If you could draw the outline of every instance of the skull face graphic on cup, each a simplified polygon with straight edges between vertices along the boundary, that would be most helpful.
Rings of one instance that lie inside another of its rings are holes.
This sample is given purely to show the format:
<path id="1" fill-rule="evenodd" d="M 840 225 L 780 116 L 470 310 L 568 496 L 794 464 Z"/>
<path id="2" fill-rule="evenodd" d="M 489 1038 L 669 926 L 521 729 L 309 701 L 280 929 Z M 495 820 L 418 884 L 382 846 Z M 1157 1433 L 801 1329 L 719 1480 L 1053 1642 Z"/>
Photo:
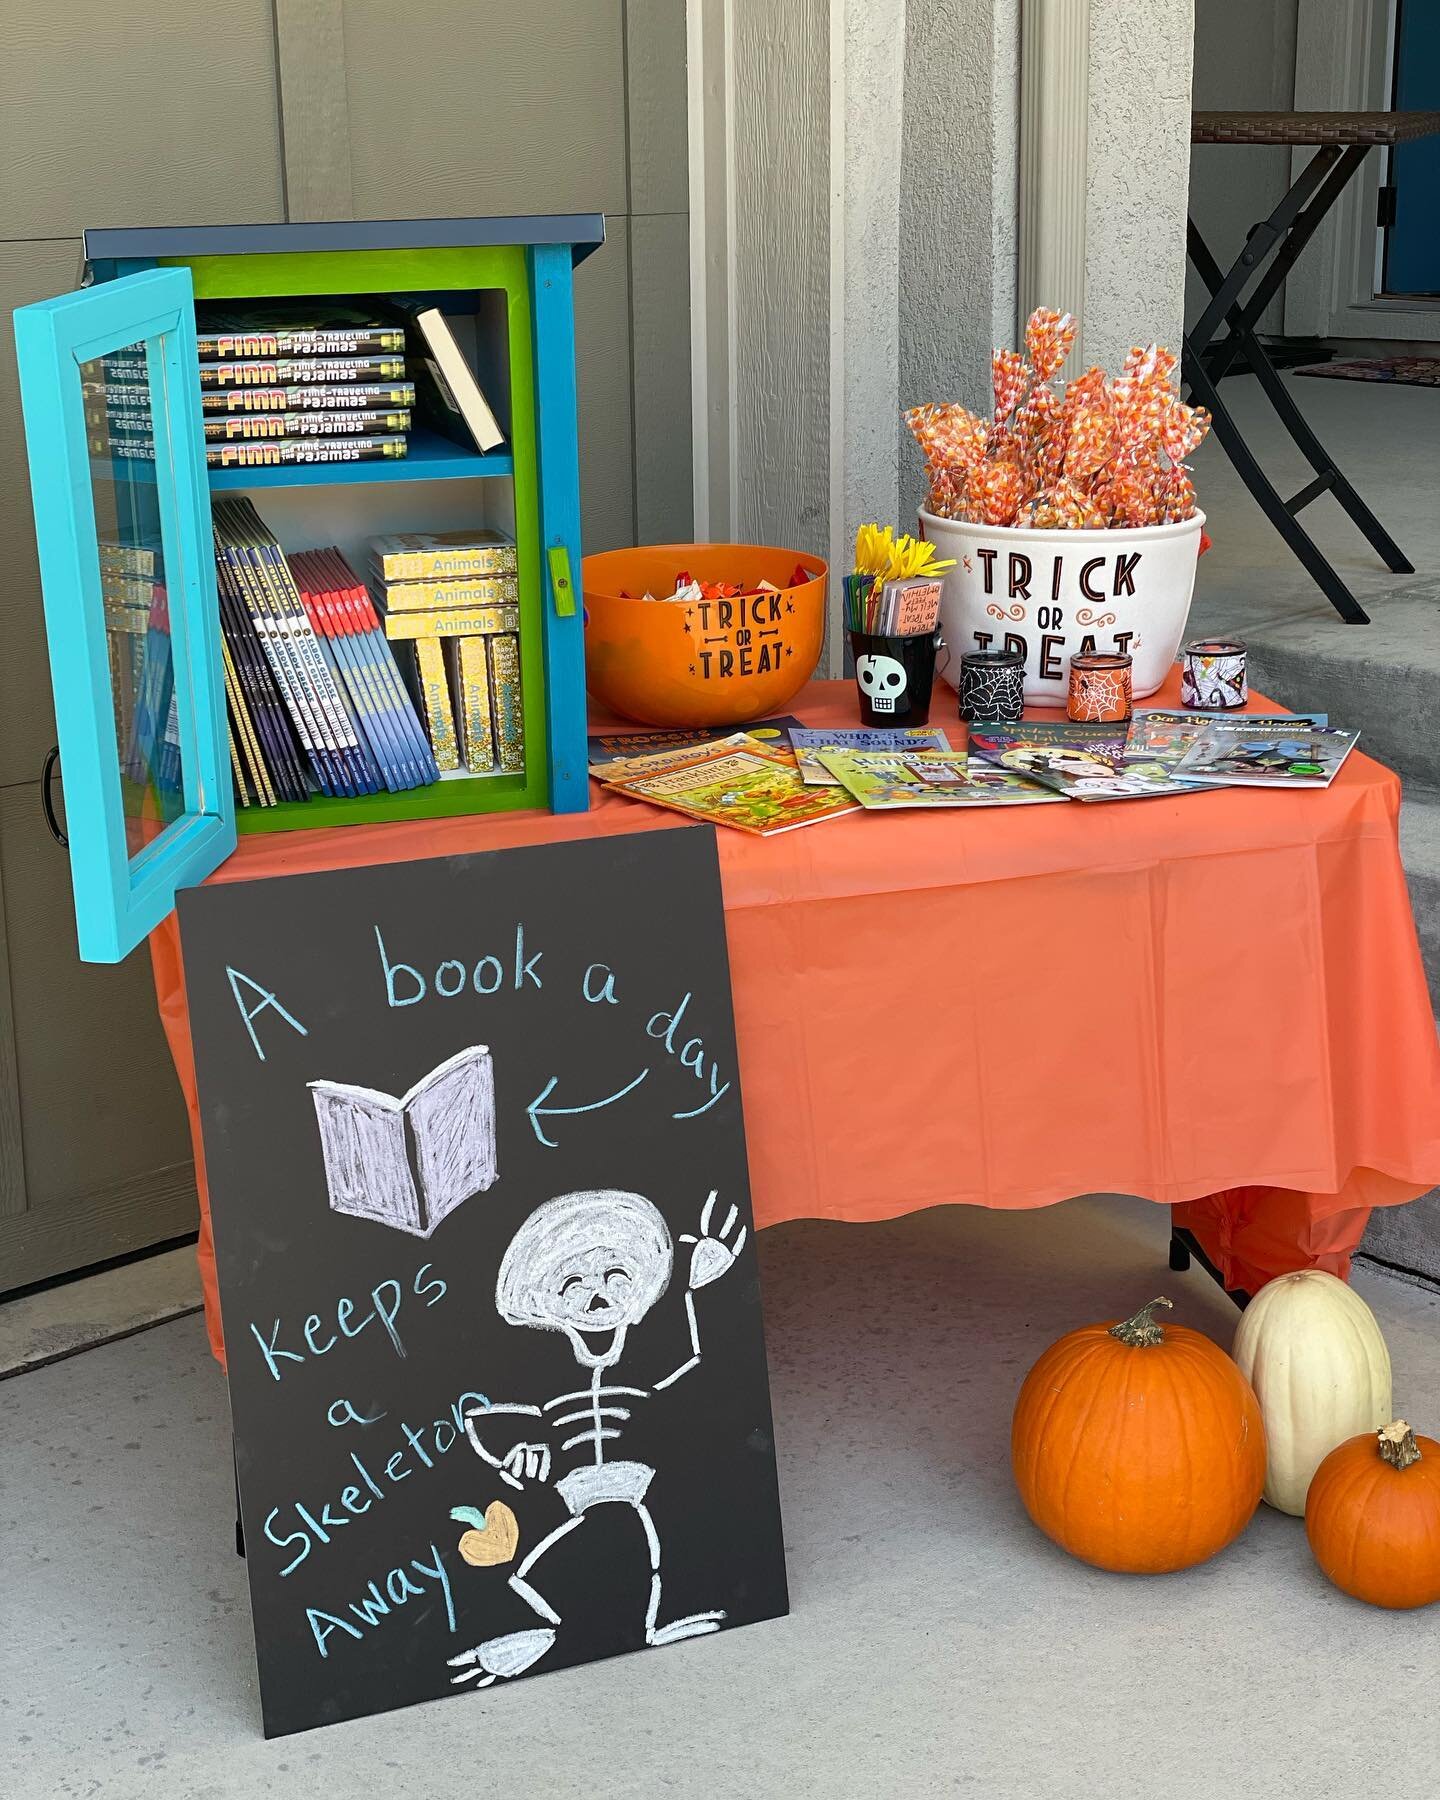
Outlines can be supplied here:
<path id="1" fill-rule="evenodd" d="M 893 713 L 905 695 L 906 675 L 904 666 L 899 660 L 884 654 L 859 655 L 856 664 L 858 682 L 875 712 Z"/>

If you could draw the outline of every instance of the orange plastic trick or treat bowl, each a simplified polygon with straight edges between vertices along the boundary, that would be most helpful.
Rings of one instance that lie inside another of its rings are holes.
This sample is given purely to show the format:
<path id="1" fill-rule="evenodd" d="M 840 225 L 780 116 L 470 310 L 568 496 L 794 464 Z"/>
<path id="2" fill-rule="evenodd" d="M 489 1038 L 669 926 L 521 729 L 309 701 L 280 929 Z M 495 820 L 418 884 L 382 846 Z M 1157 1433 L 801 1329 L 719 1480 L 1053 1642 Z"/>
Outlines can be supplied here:
<path id="1" fill-rule="evenodd" d="M 827 568 L 820 558 L 777 547 L 709 544 L 651 546 L 592 554 L 583 559 L 587 680 L 591 695 L 618 714 L 635 722 L 660 726 L 740 725 L 782 710 L 814 673 L 823 640 Z M 668 601 L 682 575 L 706 587 L 740 588 L 734 595 Z"/>

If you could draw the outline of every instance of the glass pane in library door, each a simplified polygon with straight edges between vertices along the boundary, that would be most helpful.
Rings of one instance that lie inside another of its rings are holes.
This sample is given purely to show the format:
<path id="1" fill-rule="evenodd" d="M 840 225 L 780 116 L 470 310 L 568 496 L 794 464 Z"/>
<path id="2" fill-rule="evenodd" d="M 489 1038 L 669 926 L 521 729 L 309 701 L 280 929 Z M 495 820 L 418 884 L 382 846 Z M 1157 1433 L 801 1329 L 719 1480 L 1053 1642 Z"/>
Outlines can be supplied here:
<path id="1" fill-rule="evenodd" d="M 99 576 L 128 856 L 132 863 L 156 842 L 166 827 L 184 812 L 183 762 L 167 599 L 167 572 L 156 481 L 174 481 L 174 471 L 158 465 L 152 391 L 143 341 L 80 364 L 96 526 Z"/>

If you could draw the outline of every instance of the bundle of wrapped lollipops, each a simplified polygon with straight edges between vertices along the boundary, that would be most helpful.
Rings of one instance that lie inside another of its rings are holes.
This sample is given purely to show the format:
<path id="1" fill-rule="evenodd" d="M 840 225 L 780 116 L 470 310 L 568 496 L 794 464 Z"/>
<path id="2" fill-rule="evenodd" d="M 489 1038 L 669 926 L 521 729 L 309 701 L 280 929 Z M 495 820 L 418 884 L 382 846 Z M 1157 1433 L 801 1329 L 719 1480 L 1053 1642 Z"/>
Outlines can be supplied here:
<path id="1" fill-rule="evenodd" d="M 1078 323 L 1072 315 L 1042 308 L 1031 314 L 1025 334 L 1028 357 L 997 348 L 992 359 L 994 420 L 988 421 L 959 404 L 929 403 L 906 412 L 905 421 L 923 451 L 929 480 L 926 510 L 938 516 L 987 525 L 1059 529 L 1134 527 L 1182 521 L 1195 513 L 1195 493 L 1187 461 L 1211 426 L 1207 411 L 1181 402 L 1175 379 L 1177 357 L 1155 344 L 1130 350 L 1118 377 L 1092 366 L 1058 391 L 1052 382 L 1074 343 Z"/>

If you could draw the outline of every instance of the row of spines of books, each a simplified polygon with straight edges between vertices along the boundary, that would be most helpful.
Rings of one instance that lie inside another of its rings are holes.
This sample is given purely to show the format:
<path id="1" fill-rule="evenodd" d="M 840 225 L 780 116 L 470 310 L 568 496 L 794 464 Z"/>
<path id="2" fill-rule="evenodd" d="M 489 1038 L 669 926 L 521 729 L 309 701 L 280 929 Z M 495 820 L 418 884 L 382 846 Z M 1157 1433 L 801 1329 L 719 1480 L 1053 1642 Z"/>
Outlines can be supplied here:
<path id="1" fill-rule="evenodd" d="M 199 375 L 208 466 L 222 468 L 275 467 L 400 459 L 406 455 L 415 394 L 403 352 L 343 357 L 309 354 L 231 362 L 207 361 L 202 347 Z M 155 447 L 145 352 L 139 347 L 109 354 L 102 361 L 103 374 L 82 381 L 90 451 L 123 460 L 154 461 Z M 404 332 L 376 326 L 371 336 L 403 345 Z M 212 334 L 202 345 L 231 341 Z M 318 344 L 322 333 L 298 334 Z"/>
<path id="2" fill-rule="evenodd" d="M 494 531 L 474 529 L 450 533 L 398 535 L 371 540 L 367 570 L 371 593 L 388 637 L 404 661 L 442 771 L 463 769 L 472 774 L 522 772 L 525 766 L 516 548 L 511 540 Z"/>
<path id="3" fill-rule="evenodd" d="M 336 547 L 293 553 L 286 560 L 314 632 L 329 657 L 363 734 L 392 791 L 426 785 L 438 779 L 439 766 L 421 728 L 391 648 L 381 629 L 365 585 Z"/>
<path id="4" fill-rule="evenodd" d="M 377 630 L 339 650 L 325 613 L 308 608 L 277 541 L 248 500 L 217 497 L 212 505 L 232 755 L 241 803 L 307 800 L 312 784 L 324 795 L 347 797 L 412 788 L 437 779 L 438 772 L 401 687 L 388 646 Z"/>

